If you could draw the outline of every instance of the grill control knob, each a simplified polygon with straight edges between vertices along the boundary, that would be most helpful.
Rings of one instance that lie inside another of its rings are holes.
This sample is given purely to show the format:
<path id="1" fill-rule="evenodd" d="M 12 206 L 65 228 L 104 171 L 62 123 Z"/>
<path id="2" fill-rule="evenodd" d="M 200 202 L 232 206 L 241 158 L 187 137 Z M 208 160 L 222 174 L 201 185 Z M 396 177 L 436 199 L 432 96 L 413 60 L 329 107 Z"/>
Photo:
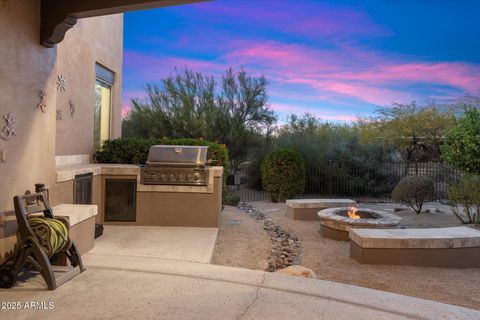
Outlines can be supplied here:
<path id="1" fill-rule="evenodd" d="M 183 180 L 183 175 L 181 174 L 178 175 L 178 180 Z"/>
<path id="2" fill-rule="evenodd" d="M 160 178 L 162 179 L 160 180 L 165 180 L 166 178 L 165 174 L 161 174 Z"/>
<path id="3" fill-rule="evenodd" d="M 197 172 L 194 176 L 194 180 L 197 181 L 199 181 L 200 180 L 200 176 Z"/>
<path id="4" fill-rule="evenodd" d="M 187 181 L 191 180 L 192 177 L 191 174 L 187 174 L 186 179 Z"/>
<path id="5" fill-rule="evenodd" d="M 174 174 L 170 174 L 169 179 L 170 180 L 175 180 L 175 175 Z"/>

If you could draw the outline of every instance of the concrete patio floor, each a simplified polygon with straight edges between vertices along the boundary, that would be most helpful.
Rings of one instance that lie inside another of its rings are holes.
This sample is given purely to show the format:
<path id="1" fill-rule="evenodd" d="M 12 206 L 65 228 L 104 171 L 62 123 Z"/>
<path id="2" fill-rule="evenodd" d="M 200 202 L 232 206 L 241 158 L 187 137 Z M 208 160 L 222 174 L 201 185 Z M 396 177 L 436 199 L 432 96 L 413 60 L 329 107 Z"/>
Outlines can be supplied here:
<path id="1" fill-rule="evenodd" d="M 212 258 L 218 231 L 217 228 L 172 227 L 138 226 L 105 226 L 104 232 L 102 236 L 95 240 L 95 248 L 89 253 L 94 254 L 112 254 L 124 256 L 133 256 L 159 258 L 206 263 L 210 263 Z"/>
<path id="2" fill-rule="evenodd" d="M 0 310 L 0 319 L 287 319 L 436 319 L 480 319 L 480 312 L 445 304 L 328 281 L 308 279 L 273 273 L 180 260 L 182 255 L 178 253 L 171 259 L 157 257 L 155 242 L 146 242 L 132 237 L 130 246 L 124 247 L 109 241 L 117 241 L 118 235 L 131 230 L 114 229 L 107 228 L 111 235 L 97 241 L 98 247 L 83 257 L 88 270 L 53 291 L 47 291 L 41 278 L 37 277 L 8 290 L 0 290 L 0 301 L 39 302 L 54 302 L 54 310 Z M 147 246 L 141 255 L 134 251 L 135 243 Z M 183 255 L 190 260 L 193 255 Z M 146 231 L 145 238 L 151 237 Z"/>

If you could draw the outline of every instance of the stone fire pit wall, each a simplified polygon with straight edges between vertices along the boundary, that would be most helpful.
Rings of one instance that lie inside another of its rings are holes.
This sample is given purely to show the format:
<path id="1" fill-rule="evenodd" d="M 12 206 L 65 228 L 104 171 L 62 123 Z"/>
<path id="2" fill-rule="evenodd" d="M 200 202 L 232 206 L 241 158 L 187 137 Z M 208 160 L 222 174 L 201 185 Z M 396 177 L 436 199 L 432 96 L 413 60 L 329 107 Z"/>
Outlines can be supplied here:
<path id="1" fill-rule="evenodd" d="M 330 208 L 318 211 L 318 215 L 320 222 L 320 233 L 323 237 L 336 240 L 349 241 L 349 234 L 350 228 L 395 228 L 401 220 L 401 218 L 394 214 L 383 211 L 364 208 L 358 208 L 358 212 L 371 216 L 373 218 L 366 218 L 354 219 L 342 214 L 344 214 L 349 208 L 347 207 L 339 207 L 335 208 Z"/>
<path id="2" fill-rule="evenodd" d="M 297 220 L 318 220 L 318 211 L 323 209 L 335 207 L 346 207 L 357 206 L 356 201 L 349 199 L 290 199 L 286 201 L 286 216 L 292 219 Z"/>

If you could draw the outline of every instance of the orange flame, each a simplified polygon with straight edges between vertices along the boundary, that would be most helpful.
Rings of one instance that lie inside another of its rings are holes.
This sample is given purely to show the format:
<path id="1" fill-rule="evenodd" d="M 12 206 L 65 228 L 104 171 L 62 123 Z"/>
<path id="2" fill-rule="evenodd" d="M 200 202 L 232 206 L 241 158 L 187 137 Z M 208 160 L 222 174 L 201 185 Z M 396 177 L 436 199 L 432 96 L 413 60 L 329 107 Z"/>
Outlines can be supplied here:
<path id="1" fill-rule="evenodd" d="M 352 206 L 347 212 L 349 218 L 354 219 L 360 219 L 361 217 L 356 213 L 358 209 L 356 208 L 358 207 Z"/>

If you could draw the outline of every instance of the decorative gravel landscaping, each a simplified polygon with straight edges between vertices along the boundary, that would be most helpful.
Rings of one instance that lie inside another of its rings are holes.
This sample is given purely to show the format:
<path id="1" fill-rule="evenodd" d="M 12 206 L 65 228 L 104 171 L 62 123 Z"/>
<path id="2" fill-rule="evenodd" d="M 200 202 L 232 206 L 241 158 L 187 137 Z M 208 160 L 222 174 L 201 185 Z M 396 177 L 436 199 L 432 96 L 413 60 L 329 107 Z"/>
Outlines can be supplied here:
<path id="1" fill-rule="evenodd" d="M 213 263 L 273 271 L 279 268 L 272 268 L 273 256 L 280 251 L 278 245 L 276 229 L 281 230 L 301 244 L 301 259 L 293 261 L 313 270 L 320 279 L 330 280 L 418 297 L 471 308 L 480 309 L 480 297 L 477 292 L 480 287 L 480 269 L 429 268 L 425 267 L 379 265 L 363 265 L 350 258 L 348 242 L 322 238 L 319 233 L 319 221 L 293 220 L 285 216 L 285 203 L 255 202 L 253 208 L 244 205 L 240 208 L 226 207 L 222 214 L 222 225 L 219 233 Z M 400 227 L 438 227 L 459 226 L 458 220 L 440 205 L 436 206 L 429 205 L 424 212 L 418 215 L 407 209 L 395 213 L 403 218 Z M 391 204 L 361 205 L 378 209 L 391 209 L 399 206 Z"/>
<path id="2" fill-rule="evenodd" d="M 288 267 L 292 265 L 301 265 L 303 258 L 303 245 L 296 235 L 292 232 L 286 230 L 272 220 L 273 219 L 266 218 L 264 214 L 255 208 L 245 203 L 240 203 L 237 208 L 247 213 L 257 220 L 263 222 L 263 229 L 269 234 L 273 248 L 268 258 L 268 268 L 265 270 L 271 272 Z"/>

